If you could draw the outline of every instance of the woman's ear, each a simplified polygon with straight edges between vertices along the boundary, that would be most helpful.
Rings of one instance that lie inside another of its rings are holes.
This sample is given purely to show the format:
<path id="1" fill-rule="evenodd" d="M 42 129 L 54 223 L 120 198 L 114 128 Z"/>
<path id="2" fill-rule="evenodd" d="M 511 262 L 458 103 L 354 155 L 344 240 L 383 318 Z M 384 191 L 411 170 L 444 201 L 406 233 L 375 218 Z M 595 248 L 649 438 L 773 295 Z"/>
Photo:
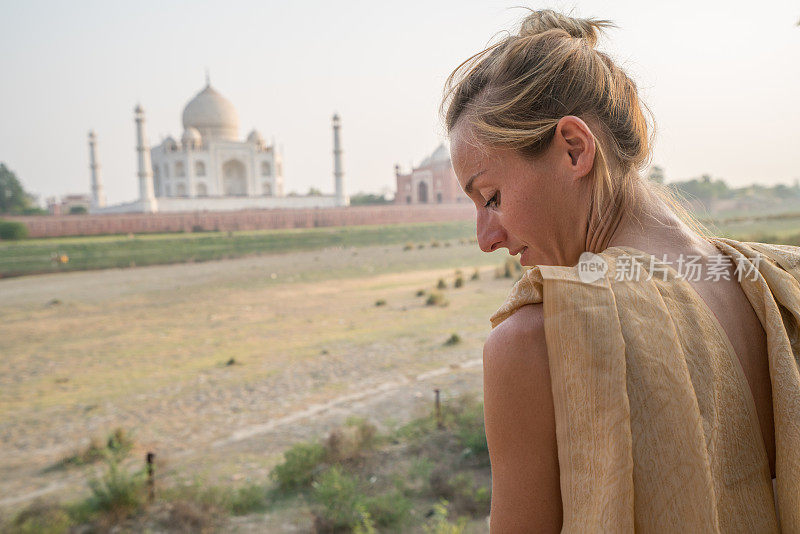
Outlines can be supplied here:
<path id="1" fill-rule="evenodd" d="M 556 145 L 570 171 L 578 178 L 586 176 L 592 170 L 596 148 L 594 136 L 586 123 L 577 116 L 565 116 L 560 119 L 556 126 L 555 139 Z"/>

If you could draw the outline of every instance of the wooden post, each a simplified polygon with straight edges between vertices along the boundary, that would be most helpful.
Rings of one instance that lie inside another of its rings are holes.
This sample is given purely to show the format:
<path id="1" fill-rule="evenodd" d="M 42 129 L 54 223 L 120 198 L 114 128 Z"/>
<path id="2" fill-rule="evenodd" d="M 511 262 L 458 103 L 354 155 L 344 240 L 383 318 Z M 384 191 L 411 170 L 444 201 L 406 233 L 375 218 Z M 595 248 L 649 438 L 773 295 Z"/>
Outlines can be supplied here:
<path id="1" fill-rule="evenodd" d="M 147 479 L 148 491 L 148 499 L 151 504 L 154 500 L 155 496 L 154 471 L 154 460 L 155 454 L 152 452 L 148 452 L 146 456 L 146 466 L 148 481 Z"/>
<path id="2" fill-rule="evenodd" d="M 440 398 L 440 389 L 436 388 L 435 390 L 435 412 L 437 425 L 437 429 L 442 429 L 444 425 L 443 424 L 441 411 Z"/>

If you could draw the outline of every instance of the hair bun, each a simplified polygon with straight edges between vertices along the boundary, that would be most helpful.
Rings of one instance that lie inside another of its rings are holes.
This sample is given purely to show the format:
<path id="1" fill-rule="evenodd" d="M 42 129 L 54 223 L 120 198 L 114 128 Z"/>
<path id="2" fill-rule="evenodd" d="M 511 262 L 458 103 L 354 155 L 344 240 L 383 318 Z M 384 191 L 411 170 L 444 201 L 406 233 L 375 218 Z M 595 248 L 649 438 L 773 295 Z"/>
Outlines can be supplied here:
<path id="1" fill-rule="evenodd" d="M 591 18 L 573 18 L 549 9 L 533 11 L 523 20 L 519 33 L 523 37 L 541 34 L 550 30 L 563 30 L 572 37 L 586 40 L 590 46 L 595 47 L 600 34 L 604 28 L 616 26 L 610 21 Z"/>

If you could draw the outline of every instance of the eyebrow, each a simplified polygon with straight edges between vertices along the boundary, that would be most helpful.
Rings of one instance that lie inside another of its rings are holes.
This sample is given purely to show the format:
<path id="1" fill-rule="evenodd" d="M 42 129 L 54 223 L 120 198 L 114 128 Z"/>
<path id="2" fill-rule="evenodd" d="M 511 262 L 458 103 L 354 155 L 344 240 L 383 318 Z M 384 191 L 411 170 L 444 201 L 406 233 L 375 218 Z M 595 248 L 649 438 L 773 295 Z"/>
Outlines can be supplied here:
<path id="1" fill-rule="evenodd" d="M 473 183 L 477 177 L 481 175 L 486 172 L 486 170 L 482 170 L 477 173 L 471 176 L 468 180 L 466 184 L 464 189 L 467 194 L 471 194 L 472 193 Z"/>

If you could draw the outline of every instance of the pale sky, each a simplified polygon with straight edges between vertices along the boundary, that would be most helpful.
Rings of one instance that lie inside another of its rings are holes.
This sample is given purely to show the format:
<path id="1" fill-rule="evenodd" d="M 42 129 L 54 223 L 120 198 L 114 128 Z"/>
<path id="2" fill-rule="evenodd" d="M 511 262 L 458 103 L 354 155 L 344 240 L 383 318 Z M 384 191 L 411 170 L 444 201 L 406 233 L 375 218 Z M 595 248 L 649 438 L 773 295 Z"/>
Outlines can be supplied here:
<path id="1" fill-rule="evenodd" d="M 131 200 L 138 196 L 133 108 L 139 101 L 147 113 L 147 133 L 153 146 L 168 134 L 180 139 L 182 107 L 203 87 L 205 68 L 210 70 L 212 84 L 238 108 L 242 138 L 255 126 L 269 140 L 273 137 L 284 152 L 285 190 L 305 193 L 312 186 L 332 192 L 331 117 L 335 110 L 342 115 L 346 192 L 394 190 L 394 164 L 415 165 L 444 139 L 438 109 L 444 81 L 452 69 L 503 30 L 513 30 L 523 15 L 519 1 L 275 1 L 36 1 L 0 0 L 0 76 L 0 160 L 16 172 L 26 189 L 42 196 L 89 192 L 87 132 L 94 128 L 99 138 L 99 157 L 109 204 Z M 618 25 L 601 44 L 635 79 L 659 124 L 653 162 L 665 168 L 667 181 L 686 179 L 708 173 L 733 185 L 788 183 L 800 178 L 800 26 L 800 6 L 793 0 L 750 2 L 589 0 L 585 1 L 528 3 L 529 7 L 573 10 L 574 15 L 610 18 Z"/>

